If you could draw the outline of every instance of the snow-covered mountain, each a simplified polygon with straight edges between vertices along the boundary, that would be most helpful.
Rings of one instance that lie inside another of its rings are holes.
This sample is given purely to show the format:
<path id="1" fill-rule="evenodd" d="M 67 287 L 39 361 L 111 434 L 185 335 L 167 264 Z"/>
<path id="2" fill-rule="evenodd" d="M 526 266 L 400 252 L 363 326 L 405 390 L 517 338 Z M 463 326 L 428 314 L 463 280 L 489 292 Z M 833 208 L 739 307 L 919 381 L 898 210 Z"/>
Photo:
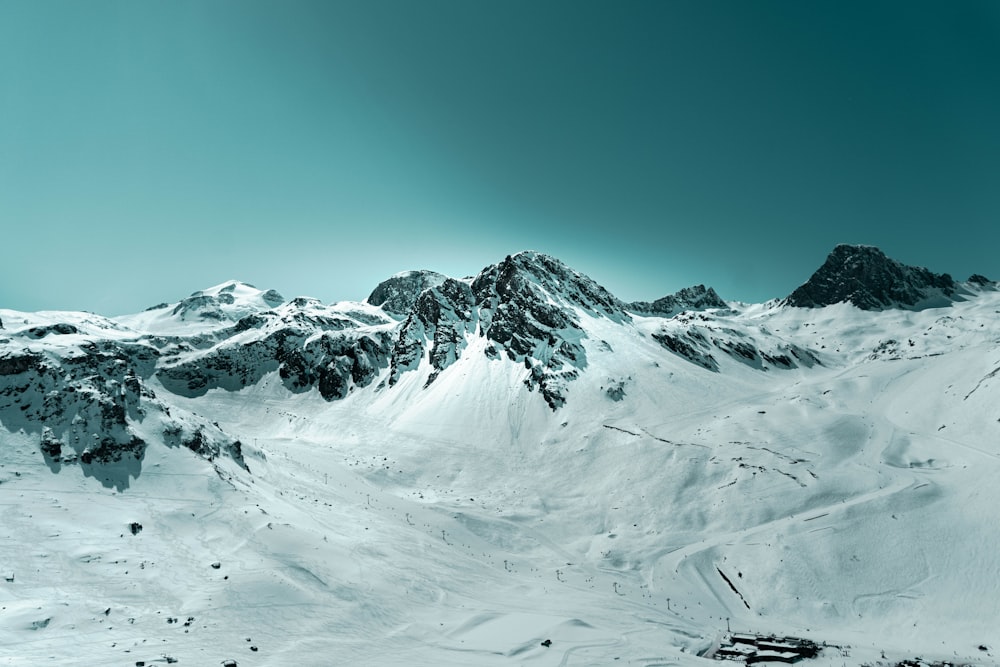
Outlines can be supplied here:
<path id="1" fill-rule="evenodd" d="M 652 302 L 631 302 L 628 307 L 633 312 L 645 315 L 655 315 L 663 317 L 670 317 L 682 311 L 692 311 L 714 309 L 724 309 L 728 307 L 727 303 L 711 288 L 700 284 L 680 290 L 674 294 L 662 297 Z"/>
<path id="2" fill-rule="evenodd" d="M 461 280 L 424 270 L 400 273 L 377 286 L 366 301 L 325 304 L 232 281 L 134 315 L 109 319 L 88 313 L 0 311 L 0 492 L 4 497 L 0 562 L 0 665 L 81 664 L 398 665 L 698 665 L 728 630 L 800 636 L 831 644 L 811 664 L 889 664 L 916 656 L 959 664 L 994 665 L 1000 540 L 994 524 L 1000 456 L 1000 289 L 978 274 L 965 282 L 895 262 L 873 247 L 839 245 L 813 277 L 786 298 L 762 304 L 728 303 L 702 284 L 650 302 L 624 303 L 594 281 L 546 254 L 520 252 Z"/>
<path id="3" fill-rule="evenodd" d="M 877 310 L 887 308 L 913 308 L 940 307 L 959 297 L 962 291 L 949 274 L 936 274 L 924 268 L 908 266 L 887 257 L 880 249 L 870 246 L 841 244 L 836 247 L 824 263 L 806 282 L 791 293 L 785 300 L 786 305 L 802 307 L 820 307 L 848 301 L 862 310 Z"/>

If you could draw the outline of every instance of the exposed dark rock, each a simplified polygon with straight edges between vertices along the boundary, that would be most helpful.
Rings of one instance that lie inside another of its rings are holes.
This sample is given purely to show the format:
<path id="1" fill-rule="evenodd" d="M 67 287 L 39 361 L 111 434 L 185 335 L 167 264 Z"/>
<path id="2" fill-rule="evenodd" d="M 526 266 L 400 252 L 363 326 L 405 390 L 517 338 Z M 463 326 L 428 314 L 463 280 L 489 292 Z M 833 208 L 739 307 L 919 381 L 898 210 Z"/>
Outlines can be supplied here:
<path id="1" fill-rule="evenodd" d="M 947 274 L 935 274 L 924 268 L 908 266 L 889 258 L 880 249 L 870 246 L 841 244 L 837 246 L 822 265 L 807 282 L 796 289 L 783 301 L 785 305 L 800 307 L 820 307 L 848 301 L 862 310 L 880 310 L 888 308 L 916 308 L 944 305 L 951 302 L 956 292 L 956 282 Z"/>
<path id="2" fill-rule="evenodd" d="M 547 403 L 554 409 L 563 404 L 567 385 L 587 363 L 586 352 L 581 342 L 586 337 L 579 321 L 579 311 L 623 323 L 632 319 L 620 301 L 587 276 L 573 270 L 558 260 L 540 253 L 521 252 L 483 270 L 472 283 L 472 290 L 479 313 L 479 331 L 495 344 L 494 349 L 504 349 L 509 360 L 520 363 L 532 358 L 531 374 L 524 382 L 530 389 L 539 388 Z"/>
<path id="3" fill-rule="evenodd" d="M 707 325 L 690 325 L 685 328 L 665 326 L 651 336 L 664 347 L 680 357 L 711 371 L 719 371 L 719 363 L 712 351 L 721 352 L 734 360 L 757 370 L 784 369 L 822 365 L 818 356 L 810 350 L 796 345 L 767 338 L 760 341 L 745 333 L 731 328 Z"/>
<path id="4" fill-rule="evenodd" d="M 652 302 L 632 302 L 626 306 L 629 311 L 638 314 L 665 317 L 671 317 L 682 311 L 698 311 L 710 309 L 723 309 L 728 308 L 728 304 L 720 298 L 713 288 L 700 284 L 691 287 L 685 288 L 671 295 L 665 296 Z"/>
<path id="5" fill-rule="evenodd" d="M 170 419 L 170 409 L 160 401 L 144 382 L 154 371 L 161 354 L 153 347 L 139 343 L 108 340 L 92 340 L 67 349 L 57 348 L 44 354 L 26 351 L 0 356 L 0 420 L 5 428 L 38 435 L 38 443 L 46 463 L 53 472 L 59 472 L 63 464 L 79 464 L 86 475 L 95 477 L 105 486 L 127 489 L 130 479 L 139 475 L 147 443 L 134 428 L 152 414 L 157 419 Z M 232 446 L 232 439 L 220 433 L 212 438 L 211 456 L 224 450 L 243 466 L 239 448 Z"/>
<path id="6" fill-rule="evenodd" d="M 411 304 L 393 347 L 389 385 L 396 384 L 405 372 L 418 368 L 426 358 L 431 368 L 426 384 L 433 382 L 443 371 L 460 358 L 468 337 L 477 332 L 491 341 L 485 351 L 487 358 L 523 364 L 529 372 L 523 383 L 531 390 L 537 389 L 553 410 L 564 403 L 566 386 L 586 364 L 586 351 L 581 341 L 586 337 L 579 320 L 582 314 L 624 322 L 631 319 L 621 302 L 592 280 L 551 257 L 536 252 L 521 252 L 485 269 L 471 282 L 446 279 L 413 295 L 426 276 L 422 274 L 401 274 L 385 289 L 377 290 L 368 301 L 380 304 L 390 296 L 400 299 L 404 293 Z"/>
<path id="7" fill-rule="evenodd" d="M 349 310 L 344 312 L 343 314 L 364 325 L 380 325 L 389 323 L 391 320 L 383 316 L 360 310 Z"/>
<path id="8" fill-rule="evenodd" d="M 379 306 L 386 312 L 396 316 L 406 316 L 414 305 L 421 293 L 428 289 L 440 286 L 448 277 L 432 271 L 420 270 L 400 273 L 380 283 L 368 297 L 367 302 L 375 306 Z"/>
<path id="9" fill-rule="evenodd" d="M 45 456 L 56 461 L 60 460 L 62 455 L 62 443 L 55 435 L 50 427 L 43 427 L 40 448 Z"/>
<path id="10" fill-rule="evenodd" d="M 447 277 L 439 286 L 426 289 L 419 295 L 401 329 L 392 354 L 392 370 L 389 384 L 395 384 L 403 372 L 417 368 L 424 356 L 426 343 L 431 343 L 429 361 L 433 369 L 426 382 L 430 384 L 446 368 L 457 360 L 466 344 L 466 335 L 475 331 L 474 296 L 468 284 Z"/>
<path id="11" fill-rule="evenodd" d="M 710 371 L 718 371 L 718 363 L 711 353 L 707 351 L 703 336 L 695 330 L 691 329 L 686 332 L 675 334 L 665 332 L 655 333 L 651 336 L 664 347 L 675 354 Z"/>
<path id="12" fill-rule="evenodd" d="M 43 355 L 25 350 L 22 354 L 16 355 L 6 355 L 0 358 L 0 376 L 7 376 L 21 374 L 33 369 L 40 370 L 44 367 L 44 357 Z"/>
<path id="13" fill-rule="evenodd" d="M 998 283 L 980 274 L 973 274 L 968 280 L 969 283 L 984 289 L 994 290 L 998 288 Z"/>
<path id="14" fill-rule="evenodd" d="M 51 325 L 34 327 L 27 330 L 24 335 L 36 339 L 40 339 L 50 335 L 66 335 L 78 333 L 78 329 L 73 325 L 65 323 L 59 323 Z"/>
<path id="15" fill-rule="evenodd" d="M 326 400 L 344 398 L 352 386 L 367 386 L 388 363 L 390 354 L 390 335 L 383 332 L 368 334 L 360 332 L 324 333 L 324 322 L 310 322 L 310 326 L 291 326 L 275 330 L 264 338 L 242 343 L 223 343 L 215 346 L 203 355 L 183 357 L 160 368 L 156 374 L 165 387 L 172 392 L 187 396 L 199 396 L 214 388 L 237 391 L 260 381 L 266 374 L 277 371 L 286 387 L 297 392 L 317 388 Z"/>
<path id="16" fill-rule="evenodd" d="M 117 462 L 126 457 L 132 457 L 137 460 L 141 460 L 147 444 L 140 438 L 133 436 L 128 442 L 118 442 L 114 437 L 105 437 L 100 439 L 96 445 L 88 446 L 80 455 L 80 462 L 87 465 L 96 463 L 105 464 Z"/>
<path id="17" fill-rule="evenodd" d="M 609 380 L 609 386 L 604 389 L 606 395 L 612 400 L 616 402 L 623 400 L 626 394 L 625 389 L 626 381 L 621 379 L 617 380 Z"/>
<path id="18" fill-rule="evenodd" d="M 501 263 L 485 268 L 474 281 L 472 287 L 480 307 L 490 307 L 492 299 L 496 298 L 500 304 L 511 303 L 538 308 L 545 304 L 539 302 L 538 297 L 546 295 L 554 297 L 557 302 L 579 307 L 597 316 L 603 316 L 620 321 L 630 320 L 623 303 L 590 278 L 572 269 L 553 257 L 530 251 L 526 251 L 507 257 Z M 550 310 L 543 308 L 537 311 L 532 310 L 531 315 L 543 314 L 537 321 L 550 326 L 559 326 L 561 322 L 545 320 L 546 314 L 552 314 Z"/>
<path id="19" fill-rule="evenodd" d="M 238 320 L 234 327 L 234 331 L 238 333 L 253 329 L 259 329 L 269 322 L 270 319 L 260 314 L 252 314 Z"/>
<path id="20" fill-rule="evenodd" d="M 283 296 L 274 289 L 270 289 L 260 296 L 264 302 L 273 308 L 281 305 L 284 301 Z"/>

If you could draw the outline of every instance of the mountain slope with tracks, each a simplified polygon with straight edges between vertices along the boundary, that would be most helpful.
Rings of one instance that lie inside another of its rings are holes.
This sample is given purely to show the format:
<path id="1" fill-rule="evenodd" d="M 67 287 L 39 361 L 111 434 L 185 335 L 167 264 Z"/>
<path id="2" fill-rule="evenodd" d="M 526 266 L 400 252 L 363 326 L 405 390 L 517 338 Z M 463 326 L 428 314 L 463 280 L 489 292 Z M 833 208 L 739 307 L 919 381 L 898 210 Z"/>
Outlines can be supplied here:
<path id="1" fill-rule="evenodd" d="M 986 278 L 953 284 L 956 298 L 931 307 L 861 309 L 847 298 L 824 305 L 721 303 L 704 287 L 637 306 L 622 302 L 586 276 L 540 253 L 519 253 L 462 280 L 425 272 L 400 273 L 365 303 L 324 304 L 230 282 L 136 315 L 110 319 L 84 313 L 28 313 L 0 310 L 0 492 L 4 496 L 0 566 L 0 665 L 151 664 L 327 665 L 332 662 L 379 665 L 697 665 L 727 629 L 801 636 L 831 644 L 810 664 L 839 665 L 911 658 L 993 665 L 1000 536 L 993 528 L 1000 468 L 1000 291 Z"/>

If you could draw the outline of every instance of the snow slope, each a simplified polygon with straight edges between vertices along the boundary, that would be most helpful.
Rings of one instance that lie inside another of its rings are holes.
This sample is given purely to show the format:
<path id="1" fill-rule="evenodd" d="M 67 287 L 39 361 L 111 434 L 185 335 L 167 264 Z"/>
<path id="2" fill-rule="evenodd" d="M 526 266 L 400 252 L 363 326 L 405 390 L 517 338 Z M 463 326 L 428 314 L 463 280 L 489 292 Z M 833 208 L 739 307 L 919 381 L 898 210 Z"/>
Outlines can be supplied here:
<path id="1" fill-rule="evenodd" d="M 547 266 L 547 279 L 528 282 L 540 305 L 504 301 L 502 288 L 482 289 L 456 340 L 436 333 L 460 311 L 424 307 L 420 362 L 393 377 L 392 352 L 371 352 L 373 377 L 331 401 L 314 387 L 295 387 L 274 364 L 248 383 L 175 392 L 158 371 L 138 372 L 147 417 L 128 416 L 124 427 L 148 444 L 126 485 L 100 484 L 74 465 L 45 459 L 34 426 L 14 427 L 15 404 L 1 412 L 0 511 L 0 665 L 190 664 L 289 665 L 697 665 L 727 630 L 789 634 L 831 643 L 812 664 L 853 665 L 915 657 L 990 666 L 995 660 L 1000 535 L 994 523 L 1000 465 L 1000 293 L 987 284 L 947 307 L 870 312 L 844 302 L 816 309 L 744 304 L 667 318 L 626 312 L 583 279 L 531 256 L 499 264 L 488 276 Z M 16 388 L 12 358 L 27 345 L 55 366 L 90 339 L 114 340 L 128 348 L 164 336 L 156 368 L 246 347 L 297 327 L 305 342 L 337 336 L 353 339 L 401 336 L 408 319 L 381 318 L 373 305 L 267 304 L 257 292 L 235 288 L 231 319 L 142 316 L 108 321 L 84 314 L 26 314 L 0 310 L 0 377 Z M 186 424 L 212 425 L 242 445 L 240 460 L 216 450 L 169 446 L 160 433 L 166 414 Z M 534 337 L 483 335 L 504 302 L 506 322 L 528 322 Z M 542 394 L 537 368 L 560 378 L 556 406 Z M 69 322 L 78 332 L 27 338 L 30 327 Z M 335 330 L 328 310 L 364 314 Z M 251 314 L 265 319 L 230 335 L 221 331 Z M 431 364 L 435 344 L 454 346 L 446 364 Z M 434 280 L 428 298 L 441 299 L 443 280 Z"/>

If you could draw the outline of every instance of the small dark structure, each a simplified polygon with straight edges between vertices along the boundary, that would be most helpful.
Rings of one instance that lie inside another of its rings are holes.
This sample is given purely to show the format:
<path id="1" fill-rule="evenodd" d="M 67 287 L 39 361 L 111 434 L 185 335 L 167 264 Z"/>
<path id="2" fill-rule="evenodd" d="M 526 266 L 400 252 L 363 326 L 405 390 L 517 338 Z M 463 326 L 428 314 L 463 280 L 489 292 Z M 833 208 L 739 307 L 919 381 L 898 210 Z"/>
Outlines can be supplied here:
<path id="1" fill-rule="evenodd" d="M 791 664 L 800 660 L 804 657 L 796 652 L 782 652 L 762 650 L 756 652 L 746 658 L 746 664 L 752 664 L 762 662 L 782 662 Z"/>
<path id="2" fill-rule="evenodd" d="M 781 662 L 791 664 L 803 659 L 817 657 L 821 647 L 810 640 L 793 637 L 779 637 L 740 633 L 733 633 L 710 655 L 717 660 L 729 660 L 752 664 L 763 662 Z"/>
<path id="3" fill-rule="evenodd" d="M 542 640 L 541 645 L 545 647 L 549 647 L 553 644 L 552 643 L 551 639 L 547 639 L 543 641 Z"/>
<path id="4" fill-rule="evenodd" d="M 737 661 L 745 661 L 748 656 L 756 653 L 756 647 L 746 644 L 735 644 L 730 646 L 723 646 L 715 651 L 714 657 L 717 659 L 725 659 Z"/>

